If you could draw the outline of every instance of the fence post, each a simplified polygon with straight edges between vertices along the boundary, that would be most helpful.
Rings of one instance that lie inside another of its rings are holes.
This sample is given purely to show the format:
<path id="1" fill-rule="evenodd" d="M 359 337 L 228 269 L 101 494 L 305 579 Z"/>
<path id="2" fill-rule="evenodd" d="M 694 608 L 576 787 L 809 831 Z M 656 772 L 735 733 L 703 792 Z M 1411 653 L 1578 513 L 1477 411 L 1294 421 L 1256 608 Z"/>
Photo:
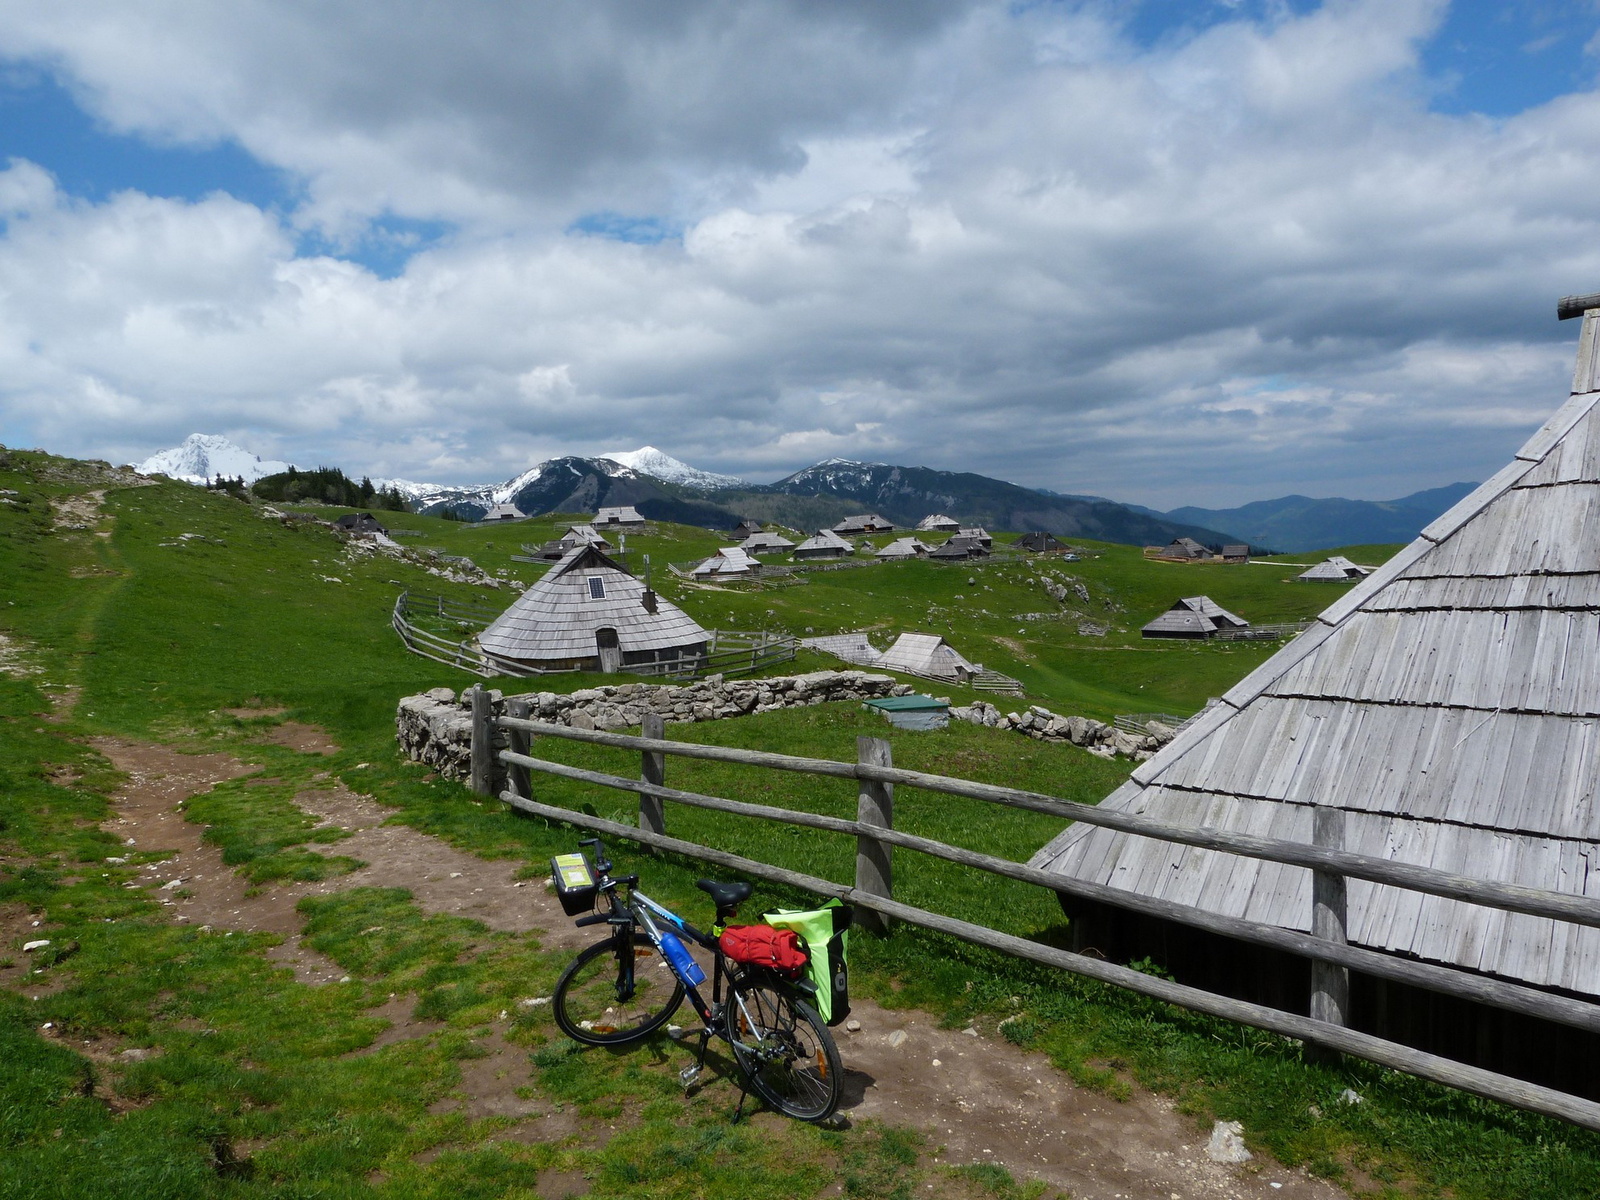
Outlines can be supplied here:
<path id="1" fill-rule="evenodd" d="M 663 802 L 660 798 L 640 793 L 639 798 L 639 826 L 642 831 L 665 834 Z M 665 753 L 657 751 L 642 751 L 641 756 L 641 778 L 643 782 L 656 785 L 664 785 Z M 657 739 L 664 738 L 664 719 L 659 713 L 645 712 L 641 720 L 641 737 Z M 649 847 L 640 847 L 648 852 Z"/>
<path id="2" fill-rule="evenodd" d="M 1341 944 L 1347 941 L 1346 912 L 1347 881 L 1343 875 L 1330 872 L 1313 871 L 1312 936 Z M 1347 967 L 1314 960 L 1311 965 L 1310 1017 L 1339 1025 L 1346 1025 L 1349 1008 L 1349 972 Z M 1344 849 L 1345 815 L 1344 810 L 1318 806 L 1313 809 L 1313 845 L 1335 849 Z"/>
<path id="3" fill-rule="evenodd" d="M 492 707 L 489 696 L 480 682 L 470 690 L 471 720 L 472 725 L 469 787 L 477 795 L 489 795 L 492 790 L 493 764 L 493 727 L 491 723 Z"/>
<path id="4" fill-rule="evenodd" d="M 531 798 L 531 772 L 528 767 L 517 764 L 508 764 L 508 786 L 511 791 L 523 798 Z M 510 728 L 508 732 L 509 749 L 514 753 L 531 755 L 531 735 L 525 730 Z M 519 696 L 505 700 L 507 716 L 519 719 L 530 719 L 532 708 L 531 702 Z"/>
<path id="5" fill-rule="evenodd" d="M 888 899 L 892 897 L 892 845 L 866 835 L 858 835 L 855 885 L 858 891 Z M 863 824 L 893 829 L 893 784 L 859 779 L 857 821 Z M 888 740 L 861 735 L 858 739 L 858 764 L 892 767 L 891 747 Z M 862 908 L 857 915 L 858 923 L 879 933 L 888 933 L 890 920 L 884 915 Z"/>

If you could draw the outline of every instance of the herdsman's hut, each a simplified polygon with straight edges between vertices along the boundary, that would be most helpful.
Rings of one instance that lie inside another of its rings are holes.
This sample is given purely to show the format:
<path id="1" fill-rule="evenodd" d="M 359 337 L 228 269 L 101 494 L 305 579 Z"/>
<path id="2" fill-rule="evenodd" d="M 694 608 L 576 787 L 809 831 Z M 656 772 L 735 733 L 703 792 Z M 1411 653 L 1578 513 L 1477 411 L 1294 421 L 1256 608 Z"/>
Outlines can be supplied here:
<path id="1" fill-rule="evenodd" d="M 1068 547 L 1053 535 L 1043 531 L 1037 531 L 1024 534 L 1013 543 L 1018 549 L 1031 553 L 1057 553 L 1066 551 Z"/>
<path id="2" fill-rule="evenodd" d="M 740 542 L 739 547 L 748 554 L 779 553 L 794 549 L 796 544 L 791 540 L 777 533 L 757 531 Z"/>
<path id="3" fill-rule="evenodd" d="M 594 545 L 583 545 L 571 551 L 478 636 L 480 648 L 490 657 L 533 668 L 614 671 L 661 662 L 690 662 L 705 657 L 708 633 L 682 611 L 644 586 Z"/>
<path id="4" fill-rule="evenodd" d="M 1295 578 L 1299 581 L 1316 582 L 1348 582 L 1358 580 L 1370 574 L 1370 569 L 1356 564 L 1344 556 L 1335 555 L 1301 573 Z"/>
<path id="5" fill-rule="evenodd" d="M 959 522 L 952 518 L 943 514 L 930 514 L 919 522 L 916 528 L 920 532 L 956 532 L 960 527 Z"/>
<path id="6" fill-rule="evenodd" d="M 797 559 L 830 558 L 844 557 L 854 553 L 854 546 L 829 530 L 820 530 L 816 535 L 803 541 L 795 547 L 793 557 Z"/>
<path id="7" fill-rule="evenodd" d="M 700 578 L 714 576 L 744 576 L 759 571 L 761 564 L 752 558 L 741 547 L 727 547 L 720 550 L 697 565 L 692 571 L 693 577 Z"/>
<path id="8" fill-rule="evenodd" d="M 633 527 L 645 525 L 645 518 L 632 506 L 600 507 L 595 516 L 593 524 L 597 526 L 612 527 Z"/>
<path id="9" fill-rule="evenodd" d="M 907 633 L 901 635 L 891 647 L 883 653 L 873 665 L 877 669 L 892 670 L 964 683 L 969 682 L 982 668 L 968 661 L 938 635 Z"/>
<path id="10" fill-rule="evenodd" d="M 1205 639 L 1215 636 L 1222 629 L 1248 629 L 1249 622 L 1223 608 L 1206 595 L 1180 599 L 1168 610 L 1141 628 L 1141 636 L 1151 638 Z"/>
<path id="11" fill-rule="evenodd" d="M 927 554 L 930 548 L 915 537 L 903 537 L 893 541 L 875 553 L 876 558 L 882 560 L 900 560 L 916 558 Z"/>
<path id="12" fill-rule="evenodd" d="M 1172 824 L 1312 843 L 1314 812 L 1342 824 L 1345 849 L 1470 877 L 1596 897 L 1600 890 L 1600 308 L 1586 313 L 1573 396 L 1504 468 L 1321 614 L 1317 622 L 1236 686 L 1100 805 Z M 1356 945 L 1561 993 L 1600 998 L 1600 930 L 1351 879 L 1348 883 L 1348 940 Z M 1301 931 L 1312 928 L 1312 876 L 1308 870 L 1075 824 L 1033 856 L 1034 867 L 1143 896 Z M 1351 979 L 1348 1024 L 1433 1051 L 1592 1095 L 1600 1093 L 1600 1036 L 1357 973 Z M 1077 943 L 1122 961 L 1149 955 L 1181 979 L 1305 1012 L 1311 972 L 1304 961 L 1110 905 L 1065 899 Z"/>

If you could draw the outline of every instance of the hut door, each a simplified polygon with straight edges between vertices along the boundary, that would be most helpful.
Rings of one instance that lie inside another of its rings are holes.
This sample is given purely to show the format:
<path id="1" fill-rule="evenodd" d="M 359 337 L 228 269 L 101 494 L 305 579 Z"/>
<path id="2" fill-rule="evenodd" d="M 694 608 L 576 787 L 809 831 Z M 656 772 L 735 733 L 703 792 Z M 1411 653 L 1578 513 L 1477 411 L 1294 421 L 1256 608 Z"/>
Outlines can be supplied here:
<path id="1" fill-rule="evenodd" d="M 596 631 L 596 640 L 601 672 L 606 673 L 617 673 L 621 669 L 622 659 L 618 634 L 615 628 L 603 627 Z"/>

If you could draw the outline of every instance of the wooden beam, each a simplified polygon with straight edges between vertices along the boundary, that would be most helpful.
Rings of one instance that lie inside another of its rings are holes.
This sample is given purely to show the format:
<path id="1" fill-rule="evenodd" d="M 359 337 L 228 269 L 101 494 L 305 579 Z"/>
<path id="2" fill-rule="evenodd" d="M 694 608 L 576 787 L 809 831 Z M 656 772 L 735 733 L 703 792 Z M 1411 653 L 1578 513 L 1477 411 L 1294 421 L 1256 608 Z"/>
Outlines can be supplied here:
<path id="1" fill-rule="evenodd" d="M 494 728 L 490 698 L 480 682 L 470 690 L 471 720 L 470 770 L 469 785 L 473 793 L 486 796 L 492 794 L 493 747 L 492 742 Z"/>
<path id="2" fill-rule="evenodd" d="M 531 799 L 532 794 L 531 773 L 526 761 L 507 759 L 509 790 Z M 524 729 L 510 728 L 508 732 L 510 753 L 528 761 L 531 750 L 532 736 Z M 527 719 L 532 707 L 530 701 L 522 697 L 509 697 L 505 702 L 507 714 L 518 719 Z"/>
<path id="3" fill-rule="evenodd" d="M 642 790 L 638 792 L 639 800 L 639 829 L 658 834 L 665 834 L 664 814 L 662 800 L 653 793 Z M 664 783 L 666 754 L 659 751 L 643 750 L 641 754 L 641 781 L 660 788 Z M 643 715 L 641 732 L 644 737 L 659 740 L 664 739 L 664 719 L 659 713 L 648 712 Z"/>
<path id="4" fill-rule="evenodd" d="M 866 830 L 870 827 L 893 829 L 893 784 L 864 780 L 859 783 L 857 825 L 863 829 L 858 835 L 855 873 L 857 890 L 886 898 L 892 897 L 892 846 Z M 891 766 L 891 745 L 886 739 L 860 735 L 857 740 L 859 762 L 881 766 Z M 864 924 L 875 932 L 885 935 L 889 930 L 889 922 L 876 912 L 867 912 Z"/>
<path id="5" fill-rule="evenodd" d="M 1557 310 L 1558 320 L 1566 320 L 1583 316 L 1587 310 L 1600 308 L 1600 293 L 1579 295 L 1571 295 L 1563 297 L 1559 300 Z"/>

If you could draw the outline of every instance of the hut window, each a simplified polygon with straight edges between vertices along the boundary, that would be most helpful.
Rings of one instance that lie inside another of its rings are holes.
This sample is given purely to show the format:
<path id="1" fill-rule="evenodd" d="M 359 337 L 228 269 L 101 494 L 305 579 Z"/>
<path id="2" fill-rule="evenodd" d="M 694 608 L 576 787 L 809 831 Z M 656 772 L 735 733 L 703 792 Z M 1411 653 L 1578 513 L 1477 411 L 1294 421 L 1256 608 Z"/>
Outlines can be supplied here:
<path id="1" fill-rule="evenodd" d="M 591 599 L 601 599 L 605 598 L 605 591 L 604 580 L 599 577 L 590 577 L 588 580 L 589 591 Z"/>

